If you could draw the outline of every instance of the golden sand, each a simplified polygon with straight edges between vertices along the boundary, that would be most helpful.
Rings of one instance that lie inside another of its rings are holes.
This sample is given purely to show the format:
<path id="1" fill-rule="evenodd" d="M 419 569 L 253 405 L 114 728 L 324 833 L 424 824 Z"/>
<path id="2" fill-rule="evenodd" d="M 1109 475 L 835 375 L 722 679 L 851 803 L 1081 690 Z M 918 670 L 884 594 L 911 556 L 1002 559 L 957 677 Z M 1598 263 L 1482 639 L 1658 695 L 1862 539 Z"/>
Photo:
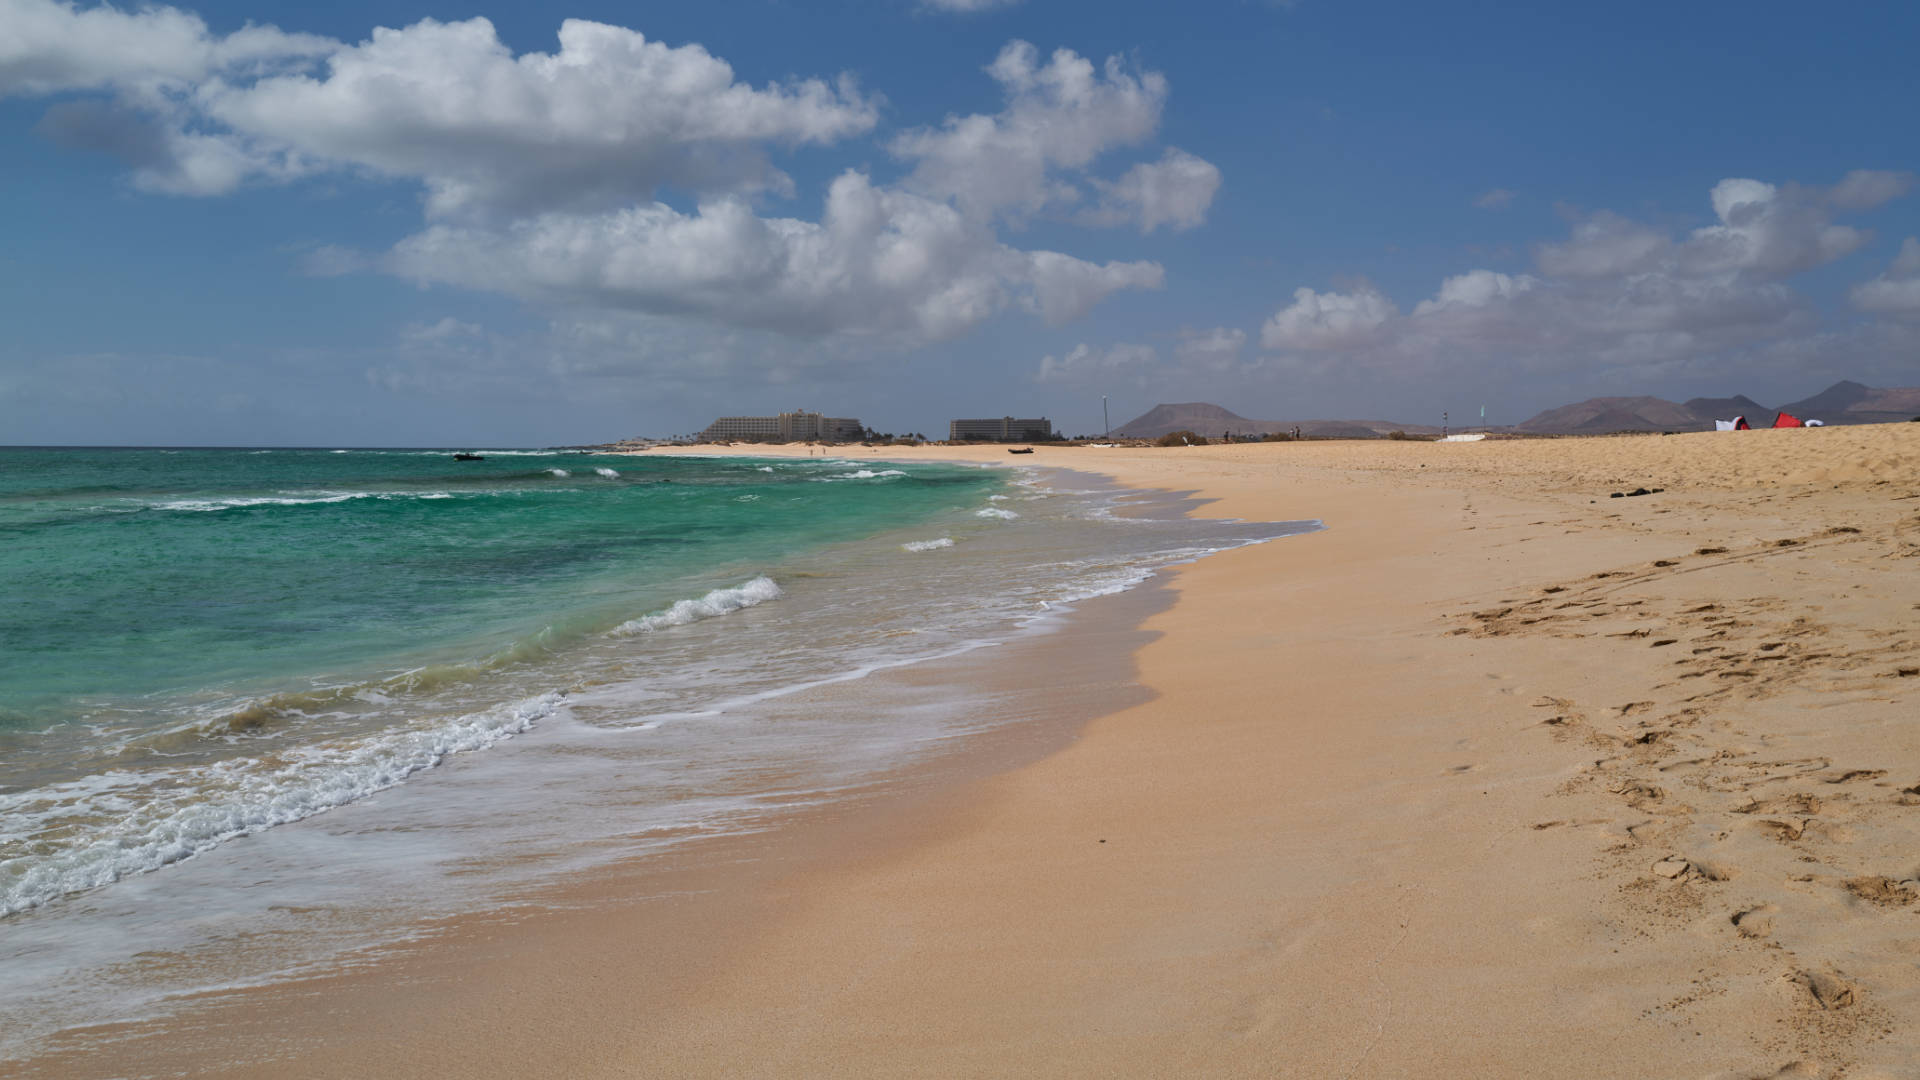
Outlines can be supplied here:
<path id="1" fill-rule="evenodd" d="M 218 1002 L 205 1019 L 102 1052 L 46 1060 L 47 1076 L 167 1069 L 261 1075 L 1630 1077 L 1907 1076 L 1920 1057 L 1920 424 L 1645 437 L 1472 443 L 1312 443 L 1169 449 L 885 449 L 885 455 L 1063 465 L 1214 500 L 1202 513 L 1269 519 L 1322 518 L 1328 530 L 1210 558 L 1170 573 L 1178 601 L 1146 622 L 1137 678 L 1158 696 L 1096 720 L 1057 753 L 864 818 L 858 809 L 788 829 L 781 860 L 749 851 L 727 867 L 683 868 L 668 881 L 616 874 L 580 883 L 573 907 L 510 924 L 477 923 L 374 969 Z"/>

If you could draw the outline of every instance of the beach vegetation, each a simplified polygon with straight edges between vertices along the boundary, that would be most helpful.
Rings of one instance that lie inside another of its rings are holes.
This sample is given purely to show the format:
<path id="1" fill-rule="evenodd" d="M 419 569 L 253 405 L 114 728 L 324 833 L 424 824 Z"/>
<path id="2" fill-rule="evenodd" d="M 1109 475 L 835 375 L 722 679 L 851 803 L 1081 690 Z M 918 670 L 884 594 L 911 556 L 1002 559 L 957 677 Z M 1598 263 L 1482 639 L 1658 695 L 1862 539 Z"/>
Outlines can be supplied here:
<path id="1" fill-rule="evenodd" d="M 1171 447 L 1187 445 L 1207 445 L 1209 440 L 1205 437 L 1197 434 L 1190 430 L 1183 430 L 1168 433 L 1160 437 L 1154 445 L 1161 447 Z"/>

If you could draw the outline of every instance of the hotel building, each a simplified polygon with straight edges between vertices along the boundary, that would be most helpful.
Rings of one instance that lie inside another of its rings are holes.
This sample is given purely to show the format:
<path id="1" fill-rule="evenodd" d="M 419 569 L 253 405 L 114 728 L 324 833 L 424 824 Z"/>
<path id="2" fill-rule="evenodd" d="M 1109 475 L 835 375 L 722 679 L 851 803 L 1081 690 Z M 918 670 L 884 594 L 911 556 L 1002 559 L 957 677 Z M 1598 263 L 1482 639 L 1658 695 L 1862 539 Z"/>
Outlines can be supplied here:
<path id="1" fill-rule="evenodd" d="M 781 413 L 776 416 L 728 416 L 718 418 L 700 433 L 699 442 L 746 441 L 776 441 L 783 442 L 806 441 L 841 442 L 858 441 L 863 438 L 865 429 L 858 419 L 826 417 L 817 412 L 795 411 Z"/>
<path id="2" fill-rule="evenodd" d="M 1047 441 L 1057 438 L 1048 418 L 1022 419 L 1009 416 L 996 419 L 957 419 L 950 421 L 949 441 Z"/>

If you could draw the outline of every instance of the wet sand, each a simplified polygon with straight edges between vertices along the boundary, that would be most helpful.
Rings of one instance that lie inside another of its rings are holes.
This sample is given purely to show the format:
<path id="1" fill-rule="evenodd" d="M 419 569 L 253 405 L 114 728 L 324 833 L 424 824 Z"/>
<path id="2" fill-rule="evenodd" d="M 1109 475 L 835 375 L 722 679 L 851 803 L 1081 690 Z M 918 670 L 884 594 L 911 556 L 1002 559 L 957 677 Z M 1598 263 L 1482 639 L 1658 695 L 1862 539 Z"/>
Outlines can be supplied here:
<path id="1" fill-rule="evenodd" d="M 1306 443 L 1150 450 L 1044 449 L 1009 463 L 1070 466 L 1213 499 L 1202 514 L 1326 521 L 1327 531 L 1218 555 L 1164 576 L 1171 602 L 1132 631 L 1133 611 L 1059 635 L 1062 649 L 1130 657 L 1144 692 L 1116 711 L 891 797 L 852 801 L 708 858 L 582 880 L 559 909 L 450 927 L 440 941 L 325 980 L 224 996 L 185 1024 L 36 1064 L 40 1074 L 671 1076 L 1903 1076 L 1920 1060 L 1920 738 L 1920 424 L 1676 436 L 1479 443 Z M 1060 653 L 1001 673 L 1043 687 L 1071 668 Z M 893 455 L 1009 461 L 1001 449 L 926 448 Z"/>

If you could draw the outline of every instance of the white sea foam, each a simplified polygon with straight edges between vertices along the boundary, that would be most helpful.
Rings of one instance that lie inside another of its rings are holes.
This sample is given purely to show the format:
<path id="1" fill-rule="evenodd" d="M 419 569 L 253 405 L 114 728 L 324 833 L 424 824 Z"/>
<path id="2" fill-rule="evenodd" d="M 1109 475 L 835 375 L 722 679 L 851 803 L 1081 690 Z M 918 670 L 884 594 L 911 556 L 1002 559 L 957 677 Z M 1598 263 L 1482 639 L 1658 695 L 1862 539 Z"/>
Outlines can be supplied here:
<path id="1" fill-rule="evenodd" d="M 552 468 L 547 470 L 548 474 L 560 478 L 567 478 L 572 475 L 568 470 L 557 468 Z"/>
<path id="2" fill-rule="evenodd" d="M 995 507 L 988 507 L 976 511 L 975 516 L 983 518 L 989 518 L 1005 520 L 1017 519 L 1020 515 L 1016 512 Z"/>
<path id="3" fill-rule="evenodd" d="M 952 547 L 955 542 L 950 538 L 943 537 L 936 539 L 908 542 L 901 545 L 904 550 L 915 553 Z"/>
<path id="4" fill-rule="evenodd" d="M 782 595 L 780 588 L 771 578 L 761 575 L 739 586 L 716 589 L 697 599 L 678 601 L 666 610 L 628 621 L 615 628 L 614 634 L 627 635 L 651 632 L 692 623 L 702 619 L 724 615 L 774 599 Z"/>
<path id="5" fill-rule="evenodd" d="M 611 479 L 618 478 L 620 474 L 614 469 L 603 467 L 595 467 L 594 472 L 602 477 Z"/>
<path id="6" fill-rule="evenodd" d="M 862 468 L 848 473 L 837 474 L 829 477 L 818 477 L 813 479 L 823 482 L 829 482 L 839 480 L 857 480 L 880 479 L 908 475 L 904 471 L 892 469 L 878 470 L 871 470 Z"/>
<path id="7" fill-rule="evenodd" d="M 338 503 L 360 498 L 374 497 L 376 493 L 326 493 L 305 497 L 273 496 L 238 497 L 197 500 L 176 500 L 149 504 L 150 508 L 158 510 L 193 512 L 208 512 L 259 506 L 290 506 Z"/>
<path id="8" fill-rule="evenodd" d="M 26 855 L 0 862 L 0 917 L 33 908 L 66 894 L 95 887 L 186 859 L 233 839 L 312 816 L 391 787 L 457 753 L 484 749 L 527 730 L 560 707 L 565 695 L 548 693 L 432 724 L 350 741 L 290 749 L 275 759 L 230 759 L 160 776 L 116 769 L 69 793 L 42 788 L 0 798 L 0 816 L 26 813 L 49 821 L 58 817 L 98 817 L 106 820 L 89 836 L 50 855 Z"/>
<path id="9" fill-rule="evenodd" d="M 149 509 L 182 512 L 213 512 L 263 506 L 295 506 L 333 504 L 365 499 L 388 501 L 416 499 L 432 500 L 454 498 L 453 493 L 441 491 L 349 491 L 319 491 L 307 494 L 286 494 L 271 496 L 234 496 L 222 498 L 170 500 L 145 504 Z M 477 495 L 494 495 L 496 491 L 473 492 Z"/>
<path id="10" fill-rule="evenodd" d="M 776 470 L 771 466 L 760 466 L 757 471 L 771 473 Z"/>

